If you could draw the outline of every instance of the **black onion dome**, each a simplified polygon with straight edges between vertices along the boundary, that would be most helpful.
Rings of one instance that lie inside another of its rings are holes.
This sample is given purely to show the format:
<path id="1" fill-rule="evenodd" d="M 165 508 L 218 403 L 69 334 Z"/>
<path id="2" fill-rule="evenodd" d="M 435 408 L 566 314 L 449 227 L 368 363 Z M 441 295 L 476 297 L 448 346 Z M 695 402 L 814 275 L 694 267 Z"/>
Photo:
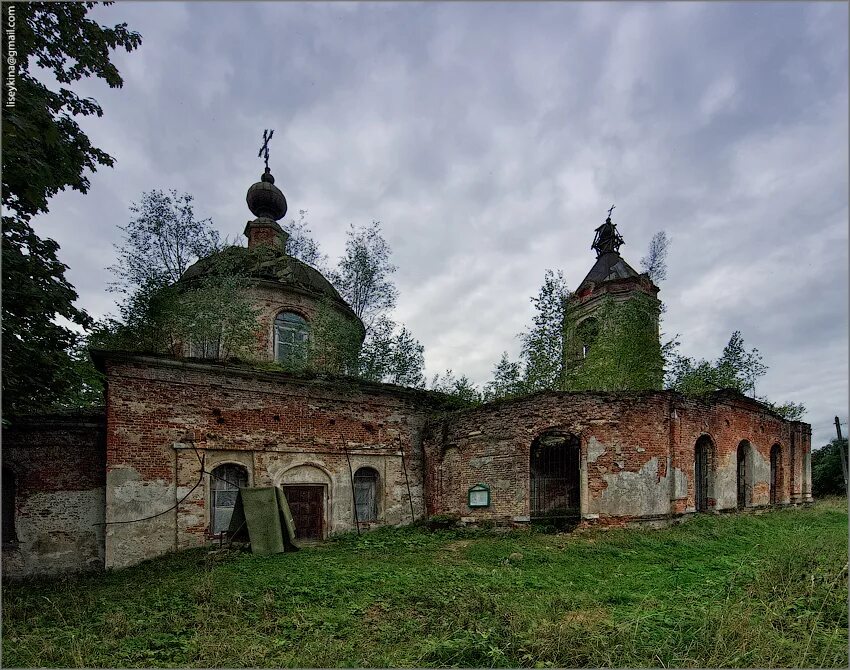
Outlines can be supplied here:
<path id="1" fill-rule="evenodd" d="M 227 247 L 221 251 L 199 260 L 188 268 L 181 277 L 178 283 L 184 285 L 205 277 L 215 276 L 217 274 L 234 274 L 260 281 L 273 282 L 289 289 L 312 296 L 318 299 L 325 297 L 329 298 L 346 311 L 356 318 L 350 307 L 333 286 L 320 272 L 305 263 L 274 248 L 265 245 L 261 247 L 250 248 L 238 246 Z"/>
<path id="2" fill-rule="evenodd" d="M 262 218 L 269 218 L 276 221 L 282 219 L 287 210 L 287 203 L 283 193 L 274 184 L 274 179 L 268 167 L 259 182 L 253 184 L 248 190 L 246 197 L 246 201 L 251 212 L 256 216 Z"/>

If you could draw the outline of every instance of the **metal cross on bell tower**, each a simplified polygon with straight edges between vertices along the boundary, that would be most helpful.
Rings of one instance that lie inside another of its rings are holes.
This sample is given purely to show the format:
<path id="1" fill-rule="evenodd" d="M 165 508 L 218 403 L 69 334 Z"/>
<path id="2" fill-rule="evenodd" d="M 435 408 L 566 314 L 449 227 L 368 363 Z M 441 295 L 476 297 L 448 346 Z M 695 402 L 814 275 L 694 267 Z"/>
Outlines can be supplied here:
<path id="1" fill-rule="evenodd" d="M 611 215 L 616 205 L 612 205 L 608 212 L 608 217 L 602 225 L 595 230 L 595 237 L 591 248 L 595 250 L 597 254 L 597 258 L 606 253 L 618 253 L 619 248 L 624 242 L 622 236 L 616 231 L 616 226 L 611 220 Z"/>
<path id="2" fill-rule="evenodd" d="M 273 128 L 272 130 L 265 129 L 263 135 L 263 143 L 259 150 L 258 157 L 264 157 L 266 171 L 269 171 L 269 167 L 268 163 L 269 159 L 269 142 L 272 138 L 274 132 Z"/>

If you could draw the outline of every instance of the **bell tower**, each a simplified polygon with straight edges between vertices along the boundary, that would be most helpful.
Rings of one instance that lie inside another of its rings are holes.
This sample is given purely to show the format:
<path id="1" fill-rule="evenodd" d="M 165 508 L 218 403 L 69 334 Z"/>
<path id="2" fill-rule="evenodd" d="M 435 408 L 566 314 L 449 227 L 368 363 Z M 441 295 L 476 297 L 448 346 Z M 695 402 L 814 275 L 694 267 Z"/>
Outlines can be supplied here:
<path id="1" fill-rule="evenodd" d="M 657 297 L 659 290 L 646 273 L 638 273 L 618 253 L 624 241 L 612 219 L 613 205 L 604 223 L 597 228 L 591 248 L 596 252 L 596 262 L 569 299 L 567 306 L 567 321 L 565 325 L 565 363 L 567 367 L 578 365 L 588 354 L 603 325 L 600 321 L 603 305 L 620 305 L 634 298 L 640 298 L 646 306 L 647 317 L 646 327 L 651 328 L 657 341 L 659 337 L 659 326 L 658 322 L 661 304 Z"/>

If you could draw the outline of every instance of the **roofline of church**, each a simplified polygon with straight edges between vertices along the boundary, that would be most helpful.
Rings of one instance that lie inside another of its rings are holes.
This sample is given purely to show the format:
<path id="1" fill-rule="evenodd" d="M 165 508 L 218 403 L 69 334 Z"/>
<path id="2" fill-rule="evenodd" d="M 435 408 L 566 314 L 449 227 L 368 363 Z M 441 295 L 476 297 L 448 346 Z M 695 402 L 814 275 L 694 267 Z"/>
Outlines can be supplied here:
<path id="1" fill-rule="evenodd" d="M 145 364 L 153 367 L 179 369 L 218 373 L 273 382 L 283 382 L 299 384 L 306 386 L 334 386 L 338 388 L 346 386 L 355 386 L 359 389 L 388 395 L 403 396 L 425 400 L 436 408 L 454 404 L 452 396 L 436 391 L 381 382 L 374 382 L 351 376 L 309 372 L 289 372 L 281 370 L 270 370 L 244 362 L 179 357 L 168 355 L 117 350 L 89 349 L 89 354 L 99 372 L 106 375 L 106 365 L 108 361 Z"/>
<path id="2" fill-rule="evenodd" d="M 652 396 L 660 396 L 683 403 L 698 403 L 708 405 L 714 405 L 723 403 L 743 405 L 762 412 L 772 417 L 790 424 L 809 425 L 805 422 L 787 420 L 765 404 L 733 388 L 723 388 L 701 395 L 692 395 L 668 389 L 648 390 L 627 390 L 615 391 L 581 390 L 560 391 L 556 390 L 543 390 L 527 395 L 495 400 L 472 407 L 458 409 L 457 413 L 461 413 L 484 409 L 496 411 L 511 405 L 547 396 L 567 398 L 574 397 L 597 397 L 602 399 L 619 400 Z"/>

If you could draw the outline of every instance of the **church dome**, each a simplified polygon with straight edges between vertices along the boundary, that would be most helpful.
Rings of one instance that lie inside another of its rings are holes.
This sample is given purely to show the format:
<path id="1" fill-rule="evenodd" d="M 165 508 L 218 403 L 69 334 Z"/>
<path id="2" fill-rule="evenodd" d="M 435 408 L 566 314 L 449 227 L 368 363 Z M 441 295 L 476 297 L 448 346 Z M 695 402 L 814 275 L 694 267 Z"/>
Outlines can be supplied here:
<path id="1" fill-rule="evenodd" d="M 256 281 L 273 283 L 282 288 L 316 298 L 329 298 L 339 307 L 356 319 L 350 307 L 333 286 L 319 271 L 278 249 L 268 245 L 252 248 L 234 246 L 228 247 L 217 253 L 199 260 L 188 268 L 178 282 L 185 285 L 202 278 L 225 272 L 232 273 L 249 278 Z"/>

